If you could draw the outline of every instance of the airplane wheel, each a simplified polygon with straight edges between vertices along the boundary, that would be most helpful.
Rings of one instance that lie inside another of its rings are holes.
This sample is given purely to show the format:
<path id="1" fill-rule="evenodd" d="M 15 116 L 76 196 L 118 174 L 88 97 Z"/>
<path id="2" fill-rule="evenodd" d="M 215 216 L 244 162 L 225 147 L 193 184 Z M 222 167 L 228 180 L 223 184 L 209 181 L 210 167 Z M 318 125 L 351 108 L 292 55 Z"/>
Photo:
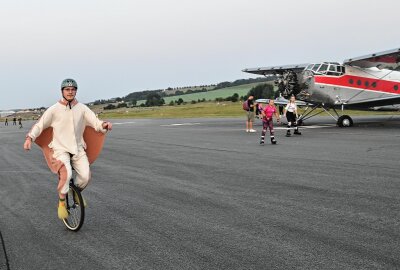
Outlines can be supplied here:
<path id="1" fill-rule="evenodd" d="M 337 122 L 337 125 L 340 127 L 349 127 L 353 126 L 353 121 L 351 117 L 347 115 L 344 115 L 340 116 Z"/>

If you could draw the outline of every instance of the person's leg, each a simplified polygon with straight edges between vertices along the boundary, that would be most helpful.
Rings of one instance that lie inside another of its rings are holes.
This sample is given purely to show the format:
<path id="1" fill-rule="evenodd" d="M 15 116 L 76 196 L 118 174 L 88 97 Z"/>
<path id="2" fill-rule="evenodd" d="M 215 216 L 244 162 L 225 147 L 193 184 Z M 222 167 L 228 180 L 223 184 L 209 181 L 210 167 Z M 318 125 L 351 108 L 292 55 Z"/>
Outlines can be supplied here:
<path id="1" fill-rule="evenodd" d="M 250 117 L 249 122 L 250 120 L 249 125 L 249 131 L 251 132 L 255 132 L 254 128 L 253 130 L 253 125 L 255 114 L 254 112 L 249 112 L 249 119 Z"/>
<path id="2" fill-rule="evenodd" d="M 291 136 L 291 131 L 290 131 L 292 123 L 292 117 L 293 113 L 289 112 L 286 113 L 287 123 L 288 121 L 287 128 L 287 132 L 286 136 L 289 137 Z"/>
<path id="3" fill-rule="evenodd" d="M 266 131 L 267 131 L 267 122 L 265 121 L 263 121 L 263 127 L 260 140 L 260 144 L 264 144 Z"/>
<path id="4" fill-rule="evenodd" d="M 73 156 L 72 159 L 72 164 L 76 172 L 76 175 L 75 184 L 78 188 L 82 190 L 86 188 L 90 179 L 90 168 L 88 159 L 86 154 L 84 150 L 80 149 L 78 154 Z"/>
<path id="5" fill-rule="evenodd" d="M 82 191 L 86 188 L 89 182 L 91 177 L 90 170 L 90 165 L 86 154 L 84 150 L 82 148 L 77 155 L 73 156 L 72 160 L 72 164 L 76 172 L 76 176 L 75 185 Z M 83 197 L 83 194 L 82 196 L 83 200 L 83 204 L 86 208 L 87 205 L 86 201 Z M 77 199 L 74 200 L 78 201 Z"/>
<path id="6" fill-rule="evenodd" d="M 70 157 L 69 153 L 55 151 L 53 155 L 54 160 L 52 160 L 53 165 L 57 163 L 59 180 L 57 189 L 59 195 L 58 216 L 60 219 L 64 219 L 68 217 L 68 212 L 66 206 L 65 197 L 69 190 L 69 181 L 72 175 L 72 170 L 70 162 Z"/>
<path id="7" fill-rule="evenodd" d="M 297 135 L 301 135 L 301 132 L 299 131 L 296 119 L 295 120 L 293 125 L 294 127 L 294 134 Z"/>
<path id="8" fill-rule="evenodd" d="M 248 111 L 246 111 L 246 132 L 249 132 L 249 126 L 250 120 L 250 116 Z"/>
<path id="9" fill-rule="evenodd" d="M 273 121 L 272 118 L 270 122 L 269 120 L 270 137 L 271 141 L 272 144 L 276 144 L 276 139 L 275 141 L 274 132 Z"/>

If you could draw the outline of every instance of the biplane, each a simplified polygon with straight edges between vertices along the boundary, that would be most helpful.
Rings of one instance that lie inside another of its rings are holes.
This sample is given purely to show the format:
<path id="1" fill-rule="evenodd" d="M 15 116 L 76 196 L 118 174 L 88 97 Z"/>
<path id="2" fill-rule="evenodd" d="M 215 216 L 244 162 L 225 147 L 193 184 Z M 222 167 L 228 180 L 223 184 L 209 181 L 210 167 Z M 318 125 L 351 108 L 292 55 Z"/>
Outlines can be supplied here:
<path id="1" fill-rule="evenodd" d="M 305 112 L 298 118 L 299 123 L 325 111 L 335 120 L 338 126 L 343 127 L 348 127 L 353 125 L 353 119 L 348 115 L 340 115 L 337 109 L 357 109 L 361 110 L 375 107 L 400 104 L 400 48 L 343 60 L 345 61 L 341 64 L 336 62 L 327 62 L 293 65 L 264 67 L 256 68 L 247 68 L 241 71 L 249 73 L 267 76 L 276 76 L 275 83 L 278 87 L 280 94 L 285 98 L 295 95 L 298 101 L 304 102 L 306 107 Z M 323 110 L 316 110 L 321 107 Z"/>

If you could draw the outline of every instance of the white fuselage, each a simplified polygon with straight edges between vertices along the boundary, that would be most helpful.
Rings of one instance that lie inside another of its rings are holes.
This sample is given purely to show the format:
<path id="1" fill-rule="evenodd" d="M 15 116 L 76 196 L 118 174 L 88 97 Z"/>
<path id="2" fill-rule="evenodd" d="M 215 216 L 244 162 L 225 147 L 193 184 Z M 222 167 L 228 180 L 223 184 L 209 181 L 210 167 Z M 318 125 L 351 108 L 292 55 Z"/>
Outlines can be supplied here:
<path id="1" fill-rule="evenodd" d="M 375 100 L 388 98 L 400 95 L 400 72 L 391 70 L 374 68 L 361 68 L 350 66 L 340 66 L 340 72 L 329 72 L 329 70 L 320 72 L 314 70 L 306 69 L 303 73 L 303 81 L 307 84 L 307 89 L 304 89 L 307 101 L 315 103 L 322 103 L 329 106 L 333 106 L 345 104 L 355 104 Z M 330 65 L 329 63 L 324 65 Z"/>

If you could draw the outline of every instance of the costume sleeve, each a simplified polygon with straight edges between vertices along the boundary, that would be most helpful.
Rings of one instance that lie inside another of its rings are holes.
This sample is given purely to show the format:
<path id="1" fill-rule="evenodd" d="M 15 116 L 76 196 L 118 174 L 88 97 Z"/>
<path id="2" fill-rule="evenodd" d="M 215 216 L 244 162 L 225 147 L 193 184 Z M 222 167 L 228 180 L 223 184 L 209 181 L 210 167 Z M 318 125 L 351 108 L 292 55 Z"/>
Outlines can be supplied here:
<path id="1" fill-rule="evenodd" d="M 28 137 L 32 138 L 33 141 L 35 141 L 38 136 L 43 132 L 43 130 L 49 127 L 50 127 L 52 120 L 53 110 L 51 106 L 50 108 L 46 110 L 40 118 L 32 127 L 27 136 Z"/>
<path id="2" fill-rule="evenodd" d="M 107 129 L 105 129 L 102 127 L 103 121 L 99 120 L 95 113 L 86 106 L 85 107 L 85 120 L 87 124 L 88 125 L 92 127 L 98 132 L 106 133 L 107 131 Z"/>

